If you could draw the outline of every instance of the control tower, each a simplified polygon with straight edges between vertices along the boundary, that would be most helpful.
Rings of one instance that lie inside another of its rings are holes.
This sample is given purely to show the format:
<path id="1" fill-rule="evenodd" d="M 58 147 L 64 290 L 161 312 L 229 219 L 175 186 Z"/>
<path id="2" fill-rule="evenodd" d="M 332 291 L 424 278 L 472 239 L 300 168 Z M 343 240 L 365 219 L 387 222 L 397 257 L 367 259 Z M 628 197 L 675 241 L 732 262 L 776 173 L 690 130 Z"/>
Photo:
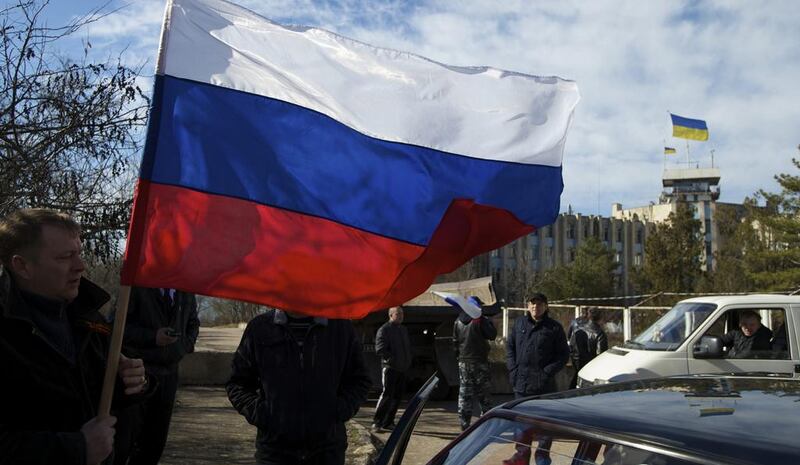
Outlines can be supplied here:
<path id="1" fill-rule="evenodd" d="M 705 238 L 704 257 L 707 271 L 715 269 L 714 254 L 717 250 L 718 242 L 718 232 L 715 219 L 716 201 L 720 195 L 719 183 L 720 179 L 720 170 L 716 168 L 690 168 L 688 169 L 665 169 L 662 176 L 663 190 L 659 200 L 661 204 L 674 204 L 678 202 L 684 202 L 694 205 L 695 216 L 701 223 L 701 231 Z"/>

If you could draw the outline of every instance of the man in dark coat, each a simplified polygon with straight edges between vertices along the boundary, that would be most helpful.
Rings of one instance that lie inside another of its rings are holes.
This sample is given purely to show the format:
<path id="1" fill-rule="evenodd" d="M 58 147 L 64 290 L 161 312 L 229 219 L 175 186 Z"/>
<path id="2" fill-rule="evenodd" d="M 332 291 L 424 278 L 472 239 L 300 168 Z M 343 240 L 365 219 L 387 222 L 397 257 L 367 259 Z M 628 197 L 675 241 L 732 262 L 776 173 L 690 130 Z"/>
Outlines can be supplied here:
<path id="1" fill-rule="evenodd" d="M 382 432 L 387 429 L 394 429 L 394 419 L 405 389 L 406 379 L 406 373 L 412 364 L 412 353 L 407 329 L 402 325 L 404 314 L 402 307 L 391 307 L 388 312 L 389 320 L 379 328 L 376 335 L 375 348 L 377 355 L 382 359 L 382 392 L 375 409 L 372 429 L 376 432 Z"/>
<path id="2" fill-rule="evenodd" d="M 507 365 L 509 372 L 511 385 L 517 398 L 554 392 L 557 390 L 555 376 L 565 366 L 569 356 L 569 350 L 565 333 L 560 323 L 549 317 L 547 299 L 544 294 L 536 293 L 528 301 L 528 311 L 525 315 L 516 318 L 513 329 L 507 340 Z M 520 432 L 518 439 L 520 444 L 514 457 L 506 462 L 515 465 L 523 465 L 530 462 L 530 448 L 525 445 L 531 443 L 530 430 Z M 546 465 L 550 463 L 549 450 L 552 440 L 545 438 L 541 438 L 535 455 L 537 465 Z"/>
<path id="3" fill-rule="evenodd" d="M 527 314 L 516 318 L 513 329 L 507 340 L 507 365 L 509 372 L 511 385 L 517 398 L 548 393 L 556 391 L 555 376 L 565 365 L 569 357 L 569 351 L 565 334 L 562 325 L 548 316 L 547 297 L 538 292 L 529 301 Z"/>
<path id="4" fill-rule="evenodd" d="M 587 311 L 587 320 L 582 324 L 575 328 L 569 338 L 570 356 L 574 369 L 574 373 L 570 383 L 570 389 L 575 389 L 577 382 L 578 372 L 587 364 L 598 355 L 608 349 L 608 339 L 603 327 L 604 313 L 596 307 L 593 307 Z"/>
<path id="5" fill-rule="evenodd" d="M 740 327 L 723 335 L 721 339 L 725 346 L 730 347 L 727 358 L 768 358 L 772 356 L 771 348 L 772 331 L 761 324 L 761 316 L 756 312 L 748 310 L 742 312 L 739 317 L 739 321 Z"/>
<path id="6" fill-rule="evenodd" d="M 158 390 L 144 402 L 121 413 L 118 428 L 118 445 L 115 463 L 119 465 L 157 465 L 165 447 L 178 384 L 178 364 L 187 353 L 193 353 L 199 330 L 199 323 L 196 300 L 193 294 L 168 288 L 132 288 L 127 317 L 123 352 L 143 359 L 149 371 L 158 381 Z"/>
<path id="7" fill-rule="evenodd" d="M 226 386 L 229 399 L 234 408 L 251 424 L 258 428 L 256 440 L 256 459 L 258 464 L 283 465 L 343 465 L 347 443 L 345 422 L 352 418 L 366 398 L 371 383 L 363 357 L 363 350 L 350 321 L 307 316 L 276 310 L 270 310 L 250 321 L 234 356 L 231 376 Z"/>
<path id="8" fill-rule="evenodd" d="M 457 356 L 459 372 L 459 384 L 458 411 L 461 429 L 465 430 L 470 426 L 474 401 L 478 400 L 481 416 L 491 408 L 491 375 L 488 358 L 490 349 L 489 341 L 493 341 L 497 335 L 497 331 L 491 320 L 482 314 L 478 314 L 474 318 L 462 310 L 453 326 L 453 341 Z M 473 296 L 468 299 L 478 310 L 482 307 L 480 300 Z"/>
<path id="9" fill-rule="evenodd" d="M 111 454 L 116 419 L 112 416 L 98 416 L 97 408 L 103 383 L 111 328 L 98 311 L 110 298 L 105 291 L 82 277 L 85 267 L 81 258 L 80 227 L 66 215 L 49 210 L 31 209 L 17 211 L 0 220 L 0 365 L 3 376 L 0 386 L 0 464 L 98 464 Z M 125 402 L 136 401 L 149 386 L 142 361 L 121 356 L 118 368 L 119 377 L 112 406 L 112 413 Z"/>

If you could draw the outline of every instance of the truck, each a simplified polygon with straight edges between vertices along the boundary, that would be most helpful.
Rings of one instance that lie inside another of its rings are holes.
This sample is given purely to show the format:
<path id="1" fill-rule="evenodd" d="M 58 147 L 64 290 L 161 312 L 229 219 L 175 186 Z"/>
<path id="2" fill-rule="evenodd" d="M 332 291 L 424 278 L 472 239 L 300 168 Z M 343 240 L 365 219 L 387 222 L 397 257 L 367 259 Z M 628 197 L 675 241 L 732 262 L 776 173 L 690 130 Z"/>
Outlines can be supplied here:
<path id="1" fill-rule="evenodd" d="M 603 352 L 581 369 L 578 375 L 578 387 L 622 381 L 679 375 L 710 374 L 758 375 L 779 378 L 800 378 L 800 296 L 791 295 L 753 294 L 740 295 L 696 297 L 679 302 L 653 324 L 633 339 Z M 733 358 L 723 345 L 723 335 L 738 328 L 740 316 L 746 311 L 754 311 L 761 319 L 761 324 L 772 330 L 772 343 L 769 350 L 754 351 L 746 358 Z"/>
<path id="2" fill-rule="evenodd" d="M 404 312 L 404 325 L 408 330 L 412 351 L 412 365 L 407 375 L 409 391 L 414 392 L 433 374 L 438 372 L 440 380 L 430 397 L 436 400 L 450 399 L 456 395 L 458 387 L 458 370 L 454 346 L 452 342 L 452 330 L 459 311 L 433 293 L 437 291 L 456 293 L 466 297 L 478 296 L 484 304 L 482 308 L 484 315 L 491 317 L 501 314 L 501 307 L 496 298 L 492 285 L 491 276 L 464 281 L 435 284 L 419 296 L 403 304 Z M 386 311 L 379 311 L 353 322 L 357 334 L 363 345 L 365 361 L 369 370 L 374 389 L 381 390 L 381 361 L 375 350 L 375 336 L 379 327 L 389 319 Z"/>

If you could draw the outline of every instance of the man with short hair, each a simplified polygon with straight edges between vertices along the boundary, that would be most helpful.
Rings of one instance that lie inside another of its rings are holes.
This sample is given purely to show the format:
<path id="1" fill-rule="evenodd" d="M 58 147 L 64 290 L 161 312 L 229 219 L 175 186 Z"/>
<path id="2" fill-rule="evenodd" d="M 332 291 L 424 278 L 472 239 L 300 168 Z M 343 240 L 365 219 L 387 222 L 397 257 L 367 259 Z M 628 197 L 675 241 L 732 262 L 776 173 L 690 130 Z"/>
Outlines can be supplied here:
<path id="1" fill-rule="evenodd" d="M 517 317 L 507 341 L 507 365 L 512 389 L 516 398 L 555 392 L 557 388 L 555 378 L 557 373 L 564 368 L 569 357 L 569 350 L 564 330 L 559 322 L 549 317 L 547 297 L 541 293 L 536 293 L 528 300 L 528 310 L 524 316 Z M 527 445 L 531 443 L 530 429 L 520 433 L 518 439 L 517 453 L 504 463 L 508 465 L 526 465 L 530 462 L 531 449 Z M 544 437 L 539 440 L 535 455 L 536 465 L 549 465 L 551 461 L 549 451 L 552 440 Z"/>
<path id="2" fill-rule="evenodd" d="M 574 319 L 570 323 L 568 327 L 566 335 L 568 343 L 569 345 L 572 338 L 573 333 L 580 327 L 584 325 L 589 321 L 588 314 L 588 307 L 582 306 L 584 307 L 580 307 L 579 315 Z"/>
<path id="3" fill-rule="evenodd" d="M 0 463 L 19 464 L 99 464 L 111 454 L 116 420 L 113 416 L 98 416 L 97 410 L 105 372 L 110 330 L 99 310 L 110 298 L 106 292 L 81 276 L 85 269 L 81 256 L 80 226 L 67 215 L 45 209 L 25 209 L 11 213 L 0 221 L 0 369 L 4 375 L 0 387 Z M 142 360 L 120 356 L 117 387 L 113 408 L 134 400 L 148 385 Z"/>
<path id="4" fill-rule="evenodd" d="M 587 364 L 598 355 L 608 349 L 608 338 L 602 326 L 604 319 L 604 313 L 595 306 L 587 310 L 587 320 L 582 324 L 575 328 L 569 338 L 570 356 L 573 366 L 574 372 L 570 385 L 571 389 L 575 388 L 577 383 L 578 372 Z"/>
<path id="5" fill-rule="evenodd" d="M 739 316 L 739 328 L 730 331 L 721 337 L 722 344 L 730 348 L 726 358 L 769 358 L 771 355 L 772 343 L 771 345 L 772 331 L 761 324 L 761 317 L 758 313 L 751 310 L 745 310 Z"/>
<path id="6" fill-rule="evenodd" d="M 536 293 L 529 300 L 526 314 L 517 318 L 507 340 L 507 363 L 512 388 L 516 398 L 548 393 L 556 391 L 555 376 L 565 365 L 569 357 L 569 351 L 565 334 L 563 328 L 559 322 L 549 317 L 547 298 L 543 293 Z"/>
<path id="7" fill-rule="evenodd" d="M 225 387 L 232 406 L 251 424 L 257 427 L 255 458 L 258 465 L 344 465 L 347 442 L 345 423 L 355 415 L 366 398 L 371 383 L 363 357 L 363 350 L 350 321 L 309 316 L 298 313 L 273 309 L 254 318 L 248 323 L 233 359 L 231 376 Z"/>
<path id="8" fill-rule="evenodd" d="M 407 329 L 402 325 L 404 314 L 402 307 L 391 307 L 388 312 L 389 320 L 378 329 L 376 336 L 375 350 L 382 362 L 382 382 L 383 388 L 375 410 L 372 428 L 375 432 L 394 429 L 394 419 L 405 389 L 406 373 L 412 362 L 412 353 Z"/>

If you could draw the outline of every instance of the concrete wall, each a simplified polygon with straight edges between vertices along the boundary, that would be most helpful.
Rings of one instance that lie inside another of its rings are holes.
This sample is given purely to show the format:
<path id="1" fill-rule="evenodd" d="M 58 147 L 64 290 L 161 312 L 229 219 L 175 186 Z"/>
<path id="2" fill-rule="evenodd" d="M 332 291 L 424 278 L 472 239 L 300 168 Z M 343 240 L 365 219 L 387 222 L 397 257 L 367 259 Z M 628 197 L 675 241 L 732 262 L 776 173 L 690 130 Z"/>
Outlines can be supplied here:
<path id="1" fill-rule="evenodd" d="M 493 388 L 493 393 L 498 394 L 513 394 L 513 391 L 511 387 L 507 370 L 505 364 L 501 363 L 494 363 L 491 365 Z M 569 384 L 574 371 L 572 365 L 568 365 L 556 375 L 557 390 L 561 391 L 569 389 Z"/>
<path id="2" fill-rule="evenodd" d="M 224 385 L 227 381 L 230 373 L 233 352 L 218 352 L 204 351 L 190 354 L 183 359 L 179 368 L 179 382 L 183 385 Z M 509 381 L 507 369 L 504 363 L 493 363 L 491 366 L 493 386 L 493 392 L 497 394 L 513 394 Z M 556 380 L 559 391 L 568 389 L 573 371 L 572 365 L 568 365 L 557 374 Z"/>
<path id="3" fill-rule="evenodd" d="M 230 375 L 233 352 L 218 352 L 205 351 L 188 354 L 181 362 L 179 368 L 179 383 L 185 385 L 222 385 L 226 383 Z"/>

